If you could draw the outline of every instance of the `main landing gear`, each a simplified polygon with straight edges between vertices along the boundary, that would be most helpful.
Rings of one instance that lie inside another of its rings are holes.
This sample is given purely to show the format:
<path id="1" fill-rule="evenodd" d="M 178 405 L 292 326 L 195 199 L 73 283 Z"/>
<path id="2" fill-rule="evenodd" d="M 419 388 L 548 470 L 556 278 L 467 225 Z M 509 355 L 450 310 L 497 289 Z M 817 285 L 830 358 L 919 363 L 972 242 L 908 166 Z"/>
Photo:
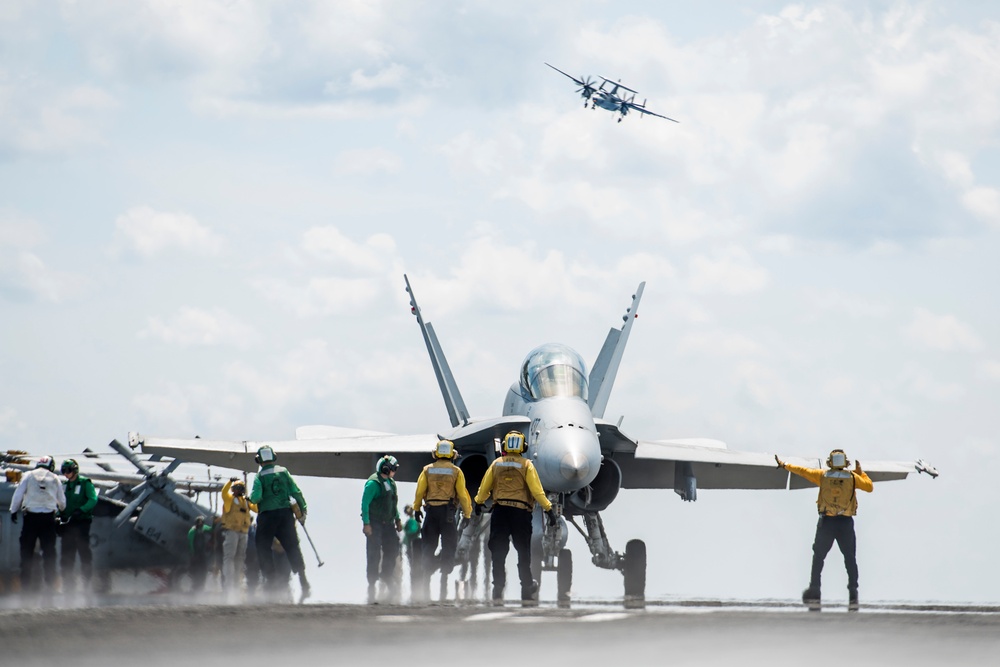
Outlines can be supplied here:
<path id="1" fill-rule="evenodd" d="M 533 574 L 538 580 L 542 571 L 555 571 L 557 582 L 557 599 L 559 606 L 569 606 L 571 599 L 573 568 L 572 552 L 566 548 L 566 522 L 574 526 L 586 540 L 591 552 L 593 564 L 601 568 L 621 571 L 624 579 L 624 607 L 629 608 L 644 608 L 647 560 L 645 543 L 638 539 L 627 542 L 624 555 L 611 549 L 599 512 L 583 512 L 582 516 L 585 528 L 581 528 L 571 517 L 563 517 L 554 525 L 544 524 L 540 543 L 533 543 L 533 551 L 540 551 L 540 558 L 533 558 Z M 560 514 L 564 506 L 554 503 Z"/>

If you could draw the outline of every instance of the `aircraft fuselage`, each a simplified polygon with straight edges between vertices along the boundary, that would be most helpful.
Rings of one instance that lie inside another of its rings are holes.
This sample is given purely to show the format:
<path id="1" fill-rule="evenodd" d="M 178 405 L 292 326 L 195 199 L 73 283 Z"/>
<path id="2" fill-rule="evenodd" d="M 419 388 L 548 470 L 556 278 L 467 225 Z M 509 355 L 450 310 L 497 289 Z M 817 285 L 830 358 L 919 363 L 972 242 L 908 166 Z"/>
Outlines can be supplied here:
<path id="1" fill-rule="evenodd" d="M 594 419 L 588 404 L 578 397 L 553 397 L 534 400 L 525 400 L 518 390 L 518 385 L 513 385 L 510 390 L 504 414 L 525 416 L 532 420 L 527 435 L 529 449 L 527 455 L 537 469 L 541 483 L 546 492 L 570 493 L 580 490 L 593 482 L 600 469 L 602 454 Z"/>

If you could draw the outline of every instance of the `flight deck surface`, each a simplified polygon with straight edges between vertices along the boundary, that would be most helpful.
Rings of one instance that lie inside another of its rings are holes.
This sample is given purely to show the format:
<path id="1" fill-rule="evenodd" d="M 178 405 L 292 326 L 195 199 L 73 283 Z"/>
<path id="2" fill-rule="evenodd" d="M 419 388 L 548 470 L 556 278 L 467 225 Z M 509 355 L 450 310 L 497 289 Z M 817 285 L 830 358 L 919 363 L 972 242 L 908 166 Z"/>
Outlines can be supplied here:
<path id="1" fill-rule="evenodd" d="M 836 605 L 817 613 L 790 602 L 682 601 L 650 602 L 645 609 L 624 609 L 620 602 L 587 601 L 566 609 L 544 603 L 536 608 L 441 605 L 420 606 L 308 604 L 302 605 L 235 605 L 125 604 L 119 599 L 104 606 L 69 608 L 6 608 L 0 612 L 5 658 L 20 666 L 53 664 L 65 660 L 88 666 L 141 659 L 143 665 L 175 665 L 187 662 L 249 660 L 254 664 L 275 660 L 294 665 L 363 664 L 375 654 L 407 666 L 443 664 L 442 655 L 489 663 L 505 643 L 516 646 L 520 664 L 622 665 L 643 663 L 681 665 L 840 665 L 845 650 L 852 665 L 990 665 L 1000 649 L 1000 607 L 990 606 L 888 604 L 866 607 L 856 614 Z"/>

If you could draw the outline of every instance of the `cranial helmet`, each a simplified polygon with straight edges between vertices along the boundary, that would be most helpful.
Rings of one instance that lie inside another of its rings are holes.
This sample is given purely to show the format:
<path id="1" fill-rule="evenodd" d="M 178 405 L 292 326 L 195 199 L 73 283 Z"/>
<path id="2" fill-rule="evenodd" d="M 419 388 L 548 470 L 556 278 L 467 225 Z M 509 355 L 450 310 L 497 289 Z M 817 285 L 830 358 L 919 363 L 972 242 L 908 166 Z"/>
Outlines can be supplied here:
<path id="1" fill-rule="evenodd" d="M 451 459 L 455 457 L 454 443 L 449 440 L 440 440 L 435 447 L 434 454 L 435 458 L 440 459 Z"/>
<path id="2" fill-rule="evenodd" d="M 849 461 L 843 449 L 834 449 L 830 454 L 827 460 L 827 465 L 832 469 L 844 469 L 849 465 Z"/>
<path id="3" fill-rule="evenodd" d="M 271 447 L 266 445 L 259 448 L 255 457 L 255 461 L 260 465 L 265 465 L 273 463 L 277 461 L 277 455 Z"/>
<path id="4" fill-rule="evenodd" d="M 526 450 L 525 435 L 519 431 L 510 431 L 505 435 L 502 447 L 504 454 L 521 454 Z"/>
<path id="5" fill-rule="evenodd" d="M 397 470 L 399 466 L 397 459 L 393 456 L 387 454 L 378 460 L 376 467 L 376 472 L 381 475 L 387 475 L 391 472 Z"/>
<path id="6" fill-rule="evenodd" d="M 73 459 L 68 459 L 63 461 L 60 468 L 62 474 L 79 473 L 79 466 L 77 462 Z"/>
<path id="7" fill-rule="evenodd" d="M 34 468 L 44 468 L 54 472 L 54 460 L 52 456 L 41 456 L 37 461 Z"/>

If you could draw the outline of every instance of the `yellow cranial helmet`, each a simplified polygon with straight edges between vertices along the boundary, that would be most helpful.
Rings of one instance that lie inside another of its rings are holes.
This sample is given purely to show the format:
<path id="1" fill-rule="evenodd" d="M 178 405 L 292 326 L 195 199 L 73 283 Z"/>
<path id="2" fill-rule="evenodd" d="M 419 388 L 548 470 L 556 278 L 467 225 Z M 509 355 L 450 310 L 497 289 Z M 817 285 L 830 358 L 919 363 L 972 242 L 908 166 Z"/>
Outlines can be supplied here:
<path id="1" fill-rule="evenodd" d="M 849 461 L 843 449 L 834 449 L 830 454 L 827 460 L 827 465 L 832 469 L 844 469 L 849 465 Z"/>
<path id="2" fill-rule="evenodd" d="M 506 434 L 503 443 L 503 452 L 506 454 L 522 454 L 525 450 L 525 435 L 519 431 L 511 431 Z"/>
<path id="3" fill-rule="evenodd" d="M 435 458 L 440 459 L 451 459 L 455 456 L 454 443 L 449 440 L 441 440 L 435 445 L 434 454 Z"/>

